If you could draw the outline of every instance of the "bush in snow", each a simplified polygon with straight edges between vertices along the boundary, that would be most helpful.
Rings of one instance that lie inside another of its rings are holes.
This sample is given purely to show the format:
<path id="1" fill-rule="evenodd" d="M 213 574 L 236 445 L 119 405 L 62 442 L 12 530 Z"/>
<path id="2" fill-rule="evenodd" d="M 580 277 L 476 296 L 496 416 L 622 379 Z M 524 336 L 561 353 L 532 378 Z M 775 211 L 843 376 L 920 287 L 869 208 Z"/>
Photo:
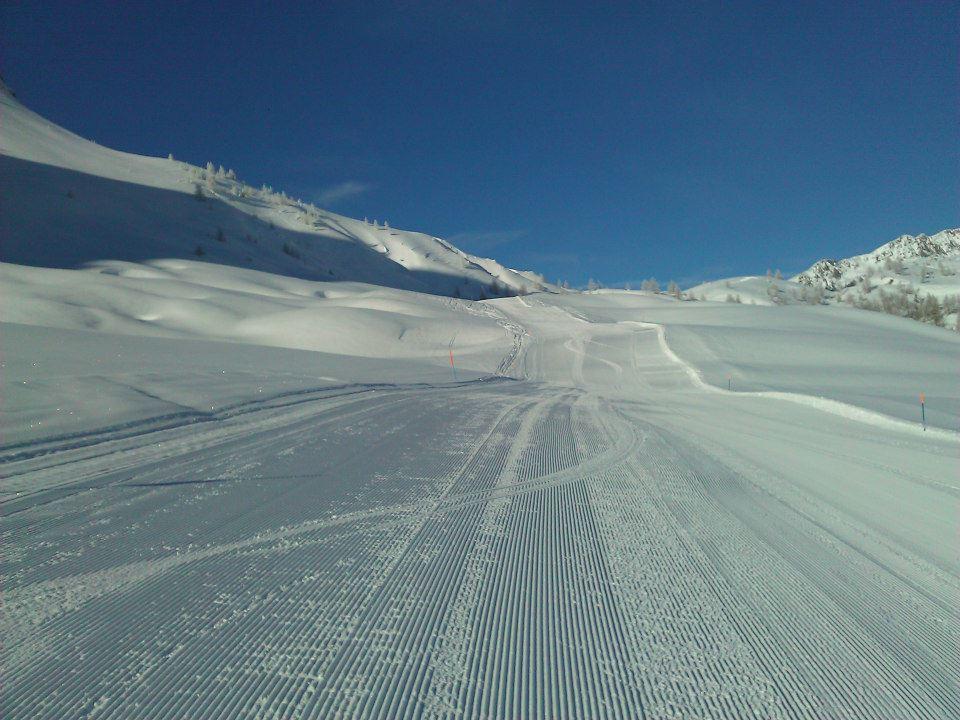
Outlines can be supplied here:
<path id="1" fill-rule="evenodd" d="M 943 326 L 944 322 L 942 308 L 938 299 L 934 295 L 927 294 L 924 298 L 920 309 L 921 315 L 920 320 L 939 326 Z"/>
<path id="2" fill-rule="evenodd" d="M 285 242 L 282 247 L 283 252 L 288 255 L 296 259 L 301 259 L 301 254 L 298 248 L 289 242 Z"/>
<path id="3" fill-rule="evenodd" d="M 199 257 L 201 257 L 205 255 L 205 251 L 202 246 L 198 244 L 194 250 L 194 254 Z"/>
<path id="4" fill-rule="evenodd" d="M 898 258 L 887 258 L 884 263 L 884 269 L 897 274 L 902 274 L 904 271 L 904 263 Z"/>
<path id="5" fill-rule="evenodd" d="M 960 298 L 955 294 L 950 295 L 946 295 L 941 299 L 942 311 L 945 316 L 948 315 L 960 312 Z"/>
<path id="6" fill-rule="evenodd" d="M 822 286 L 818 285 L 813 285 L 811 286 L 803 285 L 800 291 L 800 299 L 805 303 L 812 305 L 818 305 L 822 304 L 824 291 Z"/>
<path id="7" fill-rule="evenodd" d="M 957 305 L 957 300 L 955 296 L 948 296 L 943 303 L 935 296 L 928 294 L 922 297 L 909 288 L 901 286 L 898 290 L 890 291 L 880 291 L 876 300 L 865 297 L 854 299 L 847 295 L 846 300 L 861 309 L 886 313 L 936 325 L 941 327 L 945 325 L 945 319 Z"/>

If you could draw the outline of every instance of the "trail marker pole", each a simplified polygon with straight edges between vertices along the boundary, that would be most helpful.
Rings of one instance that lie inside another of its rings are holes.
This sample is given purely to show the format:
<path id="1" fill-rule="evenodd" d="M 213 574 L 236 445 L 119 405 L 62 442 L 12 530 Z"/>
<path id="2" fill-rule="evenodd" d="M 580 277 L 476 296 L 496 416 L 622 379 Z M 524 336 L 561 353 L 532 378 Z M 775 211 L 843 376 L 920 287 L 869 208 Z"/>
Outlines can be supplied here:
<path id="1" fill-rule="evenodd" d="M 449 358 L 452 374 L 453 380 L 455 383 L 457 379 L 456 374 L 454 359 L 453 351 L 451 347 L 449 350 Z"/>
<path id="2" fill-rule="evenodd" d="M 728 391 L 732 390 L 731 389 L 731 376 L 728 375 Z"/>
<path id="3" fill-rule="evenodd" d="M 925 394 L 920 392 L 920 397 L 921 411 L 923 430 L 926 431 L 925 414 Z"/>

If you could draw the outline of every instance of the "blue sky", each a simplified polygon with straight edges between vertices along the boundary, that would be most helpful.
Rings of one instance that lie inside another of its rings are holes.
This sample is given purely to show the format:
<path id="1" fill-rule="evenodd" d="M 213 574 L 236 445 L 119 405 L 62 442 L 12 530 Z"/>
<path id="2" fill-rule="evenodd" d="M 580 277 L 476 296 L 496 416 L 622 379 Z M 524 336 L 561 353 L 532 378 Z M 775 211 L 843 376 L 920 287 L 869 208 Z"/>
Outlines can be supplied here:
<path id="1" fill-rule="evenodd" d="M 183 3 L 21 2 L 0 5 L 4 36 L 0 72 L 26 105 L 85 137 L 122 150 L 232 166 L 247 182 L 268 184 L 336 211 L 448 237 L 466 249 L 577 284 L 592 276 L 610 285 L 654 276 L 689 283 L 704 278 L 802 269 L 820 257 L 861 253 L 902 233 L 931 232 L 958 225 L 958 4 L 951 2 L 498 3 L 458 2 Z"/>

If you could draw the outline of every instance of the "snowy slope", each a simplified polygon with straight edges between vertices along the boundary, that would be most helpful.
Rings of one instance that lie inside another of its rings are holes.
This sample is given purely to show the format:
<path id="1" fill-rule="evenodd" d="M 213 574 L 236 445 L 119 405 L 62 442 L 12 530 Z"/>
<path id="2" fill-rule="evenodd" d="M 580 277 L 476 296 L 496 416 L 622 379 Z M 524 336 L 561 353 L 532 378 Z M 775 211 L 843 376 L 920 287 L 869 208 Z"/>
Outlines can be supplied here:
<path id="1" fill-rule="evenodd" d="M 157 424 L 170 416 L 215 412 L 228 405 L 257 402 L 288 392 L 355 383 L 446 382 L 502 374 L 517 345 L 516 332 L 480 303 L 357 283 L 312 281 L 190 260 L 167 260 L 141 264 L 112 261 L 92 264 L 79 271 L 0 264 L 0 340 L 4 348 L 5 401 L 0 411 L 6 446 L 71 434 L 88 434 L 132 423 Z M 450 351 L 455 353 L 456 375 L 449 366 Z M 270 347 L 314 352 L 278 352 Z"/>
<path id="2" fill-rule="evenodd" d="M 0 710 L 5 718 L 446 718 L 849 718 L 929 720 L 958 717 L 960 563 L 955 552 L 957 433 L 912 423 L 875 424 L 770 394 L 710 389 L 668 345 L 677 325 L 727 327 L 705 341 L 709 350 L 766 367 L 769 382 L 790 383 L 797 367 L 770 361 L 789 335 L 765 338 L 779 315 L 790 328 L 829 329 L 834 321 L 820 310 L 846 312 L 852 329 L 864 318 L 902 323 L 902 330 L 862 329 L 884 339 L 917 333 L 889 350 L 910 383 L 918 380 L 916 344 L 945 358 L 956 345 L 955 335 L 904 320 L 839 308 L 777 308 L 685 302 L 640 293 L 600 293 L 508 298 L 487 302 L 526 330 L 515 370 L 526 381 L 364 388 L 291 397 L 196 422 L 93 444 L 27 447 L 4 464 L 2 534 L 5 552 L 2 611 L 5 681 Z M 828 377 L 845 361 L 871 372 L 873 356 L 839 353 L 828 335 L 803 334 L 803 375 Z M 87 340 L 145 342 L 128 361 L 106 366 L 115 374 L 185 341 L 86 333 Z M 228 372 L 253 371 L 267 349 L 233 344 L 247 359 L 229 358 Z M 217 362 L 209 351 L 193 348 L 203 368 Z M 61 334 L 63 350 L 80 346 Z M 99 356 L 89 341 L 82 356 Z"/>
<path id="3" fill-rule="evenodd" d="M 2 591 L 3 718 L 390 718 L 537 717 L 562 718 L 959 718 L 960 566 L 956 551 L 960 336 L 908 320 L 844 307 L 805 307 L 796 303 L 811 286 L 779 279 L 737 278 L 701 290 L 723 302 L 692 302 L 645 292 L 542 293 L 477 302 L 443 295 L 487 292 L 502 270 L 427 236 L 375 227 L 244 188 L 226 174 L 101 149 L 39 119 L 7 98 L 0 133 L 0 227 L 5 263 L 0 263 Z M 926 429 L 917 414 L 920 392 L 926 394 Z"/>
<path id="4" fill-rule="evenodd" d="M 869 253 L 840 260 L 822 260 L 792 279 L 802 286 L 801 295 L 818 298 L 822 295 L 825 302 L 843 302 L 863 308 L 909 317 L 960 331 L 960 229 L 948 229 L 932 235 L 900 236 Z"/>
<path id="5" fill-rule="evenodd" d="M 111 150 L 81 138 L 49 122 L 21 105 L 5 88 L 0 88 L 0 202 L 5 210 L 0 218 L 0 256 L 5 262 L 46 267 L 70 268 L 101 260 L 147 261 L 157 259 L 190 258 L 310 279 L 349 280 L 423 292 L 474 299 L 554 288 L 532 273 L 519 273 L 490 260 L 472 256 L 433 236 L 339 216 L 265 188 L 257 190 L 238 181 L 232 172 L 211 167 L 203 169 L 170 159 L 144 157 Z"/>
<path id="6" fill-rule="evenodd" d="M 696 300 L 767 305 L 817 305 L 842 303 L 856 307 L 910 318 L 960 331 L 960 229 L 948 229 L 932 235 L 902 236 L 881 246 L 869 253 L 838 260 L 822 259 L 807 270 L 789 279 L 766 276 L 734 277 L 703 283 L 689 289 L 686 295 Z"/>
<path id="7" fill-rule="evenodd" d="M 762 276 L 739 276 L 703 283 L 687 290 L 687 296 L 694 300 L 739 303 L 755 305 L 771 305 L 795 302 L 800 295 L 801 289 L 798 283 L 775 278 L 769 278 Z"/>
<path id="8" fill-rule="evenodd" d="M 872 286 L 923 285 L 922 292 L 939 296 L 960 291 L 960 279 L 956 276 L 960 267 L 960 229 L 946 229 L 932 236 L 921 234 L 917 236 L 903 235 L 867 253 L 840 260 L 822 259 L 791 280 L 809 286 L 819 285 L 830 292 L 857 291 L 863 292 L 864 281 L 869 279 Z"/>
<path id="9" fill-rule="evenodd" d="M 646 322 L 662 326 L 667 347 L 685 362 L 689 363 L 706 384 L 725 390 L 729 386 L 735 394 L 789 394 L 851 418 L 862 417 L 860 410 L 912 424 L 920 418 L 919 394 L 926 394 L 928 423 L 952 431 L 960 430 L 960 379 L 957 372 L 957 360 L 960 356 L 960 335 L 903 318 L 857 310 L 846 305 L 815 307 L 799 304 L 780 307 L 748 303 L 679 302 L 669 297 L 610 290 L 559 297 L 555 302 L 575 312 L 613 322 Z M 850 406 L 846 411 L 833 402 Z"/>

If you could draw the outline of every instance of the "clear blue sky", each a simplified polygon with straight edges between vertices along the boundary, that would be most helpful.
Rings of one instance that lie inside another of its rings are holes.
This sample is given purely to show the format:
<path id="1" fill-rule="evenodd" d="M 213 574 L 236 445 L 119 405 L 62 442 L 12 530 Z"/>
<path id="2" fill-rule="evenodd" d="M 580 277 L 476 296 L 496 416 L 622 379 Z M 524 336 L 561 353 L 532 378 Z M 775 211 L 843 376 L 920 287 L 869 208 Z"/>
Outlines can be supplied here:
<path id="1" fill-rule="evenodd" d="M 268 184 L 348 215 L 387 219 L 393 225 L 448 237 L 469 250 L 579 284 L 591 276 L 611 285 L 654 275 L 687 283 L 703 278 L 802 269 L 818 258 L 863 252 L 902 233 L 932 232 L 958 224 L 958 4 L 954 2 L 613 3 L 458 2 L 335 2 L 279 3 L 19 2 L 0 5 L 3 36 L 0 72 L 26 105 L 85 137 L 123 150 L 232 166 L 247 182 Z"/>

